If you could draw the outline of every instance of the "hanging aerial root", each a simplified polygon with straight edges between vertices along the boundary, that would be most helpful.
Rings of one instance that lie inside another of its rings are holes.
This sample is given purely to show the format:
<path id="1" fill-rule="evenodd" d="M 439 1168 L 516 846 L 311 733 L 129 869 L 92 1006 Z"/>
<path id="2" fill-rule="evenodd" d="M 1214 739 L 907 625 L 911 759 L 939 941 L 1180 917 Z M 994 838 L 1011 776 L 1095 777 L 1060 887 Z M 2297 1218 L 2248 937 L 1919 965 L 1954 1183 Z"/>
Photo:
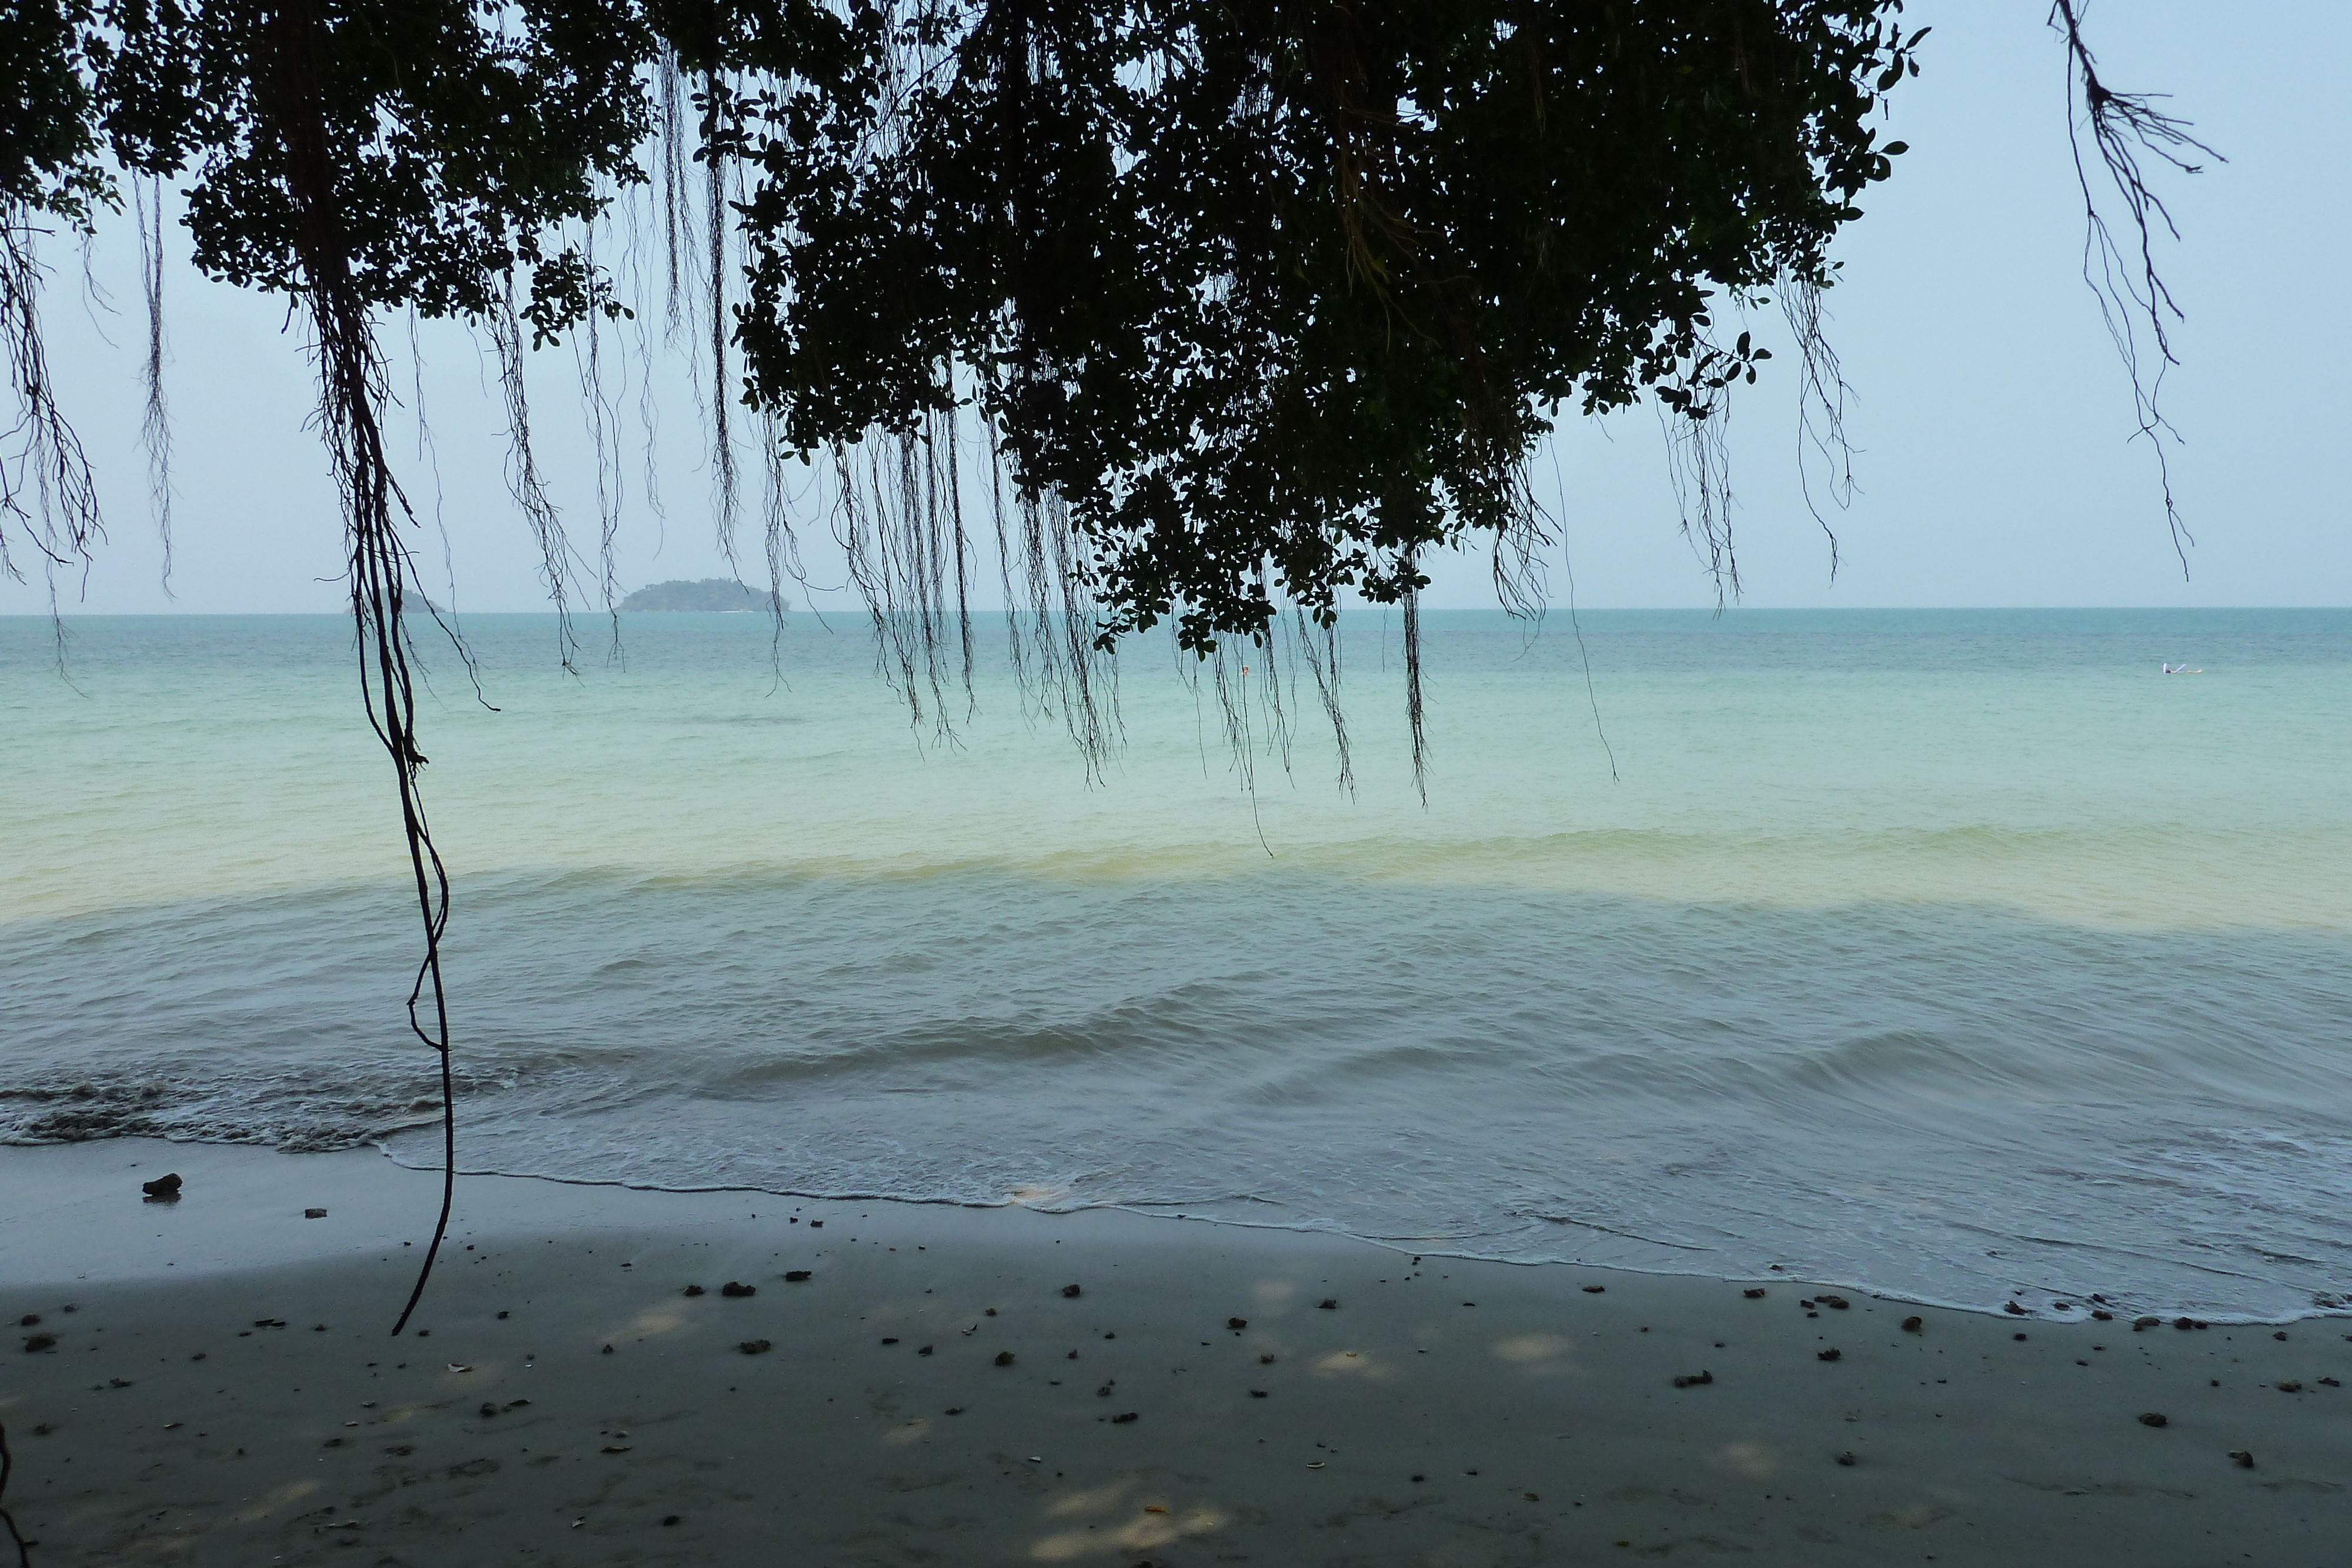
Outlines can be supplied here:
<path id="1" fill-rule="evenodd" d="M 2180 235 L 2161 198 L 2149 184 L 2146 158 L 2186 175 L 2201 172 L 2191 154 L 2223 162 L 2221 155 L 2189 133 L 2189 122 L 2157 108 L 2161 95 L 2117 92 L 2104 85 L 2081 27 L 2081 0 L 2055 0 L 2048 22 L 2063 37 L 2068 54 L 2070 102 L 2079 94 L 2081 117 L 2069 113 L 2069 133 L 2086 225 L 2082 275 L 2099 303 L 2103 320 L 2132 380 L 2137 435 L 2147 438 L 2156 455 L 2168 525 L 2186 579 L 2189 536 L 2175 501 L 2164 437 L 2173 432 L 2160 407 L 2162 381 L 2175 363 L 2168 322 L 2185 319 L 2158 270 L 2153 253 L 2158 228 L 2177 241 Z M 2119 242 L 2095 187 L 2081 133 L 2086 123 L 2095 157 L 2123 209 L 2133 235 Z M 2143 328 L 2150 340 L 2145 350 L 2140 340 Z"/>
<path id="2" fill-rule="evenodd" d="M 79 437 L 58 406 L 46 356 L 38 308 L 41 269 L 36 246 L 44 230 L 37 226 L 31 210 L 21 203 L 0 204 L 0 356 L 5 356 L 15 408 L 13 420 L 0 434 L 0 571 L 17 582 L 26 580 L 17 549 L 38 558 L 49 591 L 53 622 L 62 648 L 62 623 L 57 621 L 56 572 L 62 568 L 87 570 L 104 538 L 93 471 Z"/>

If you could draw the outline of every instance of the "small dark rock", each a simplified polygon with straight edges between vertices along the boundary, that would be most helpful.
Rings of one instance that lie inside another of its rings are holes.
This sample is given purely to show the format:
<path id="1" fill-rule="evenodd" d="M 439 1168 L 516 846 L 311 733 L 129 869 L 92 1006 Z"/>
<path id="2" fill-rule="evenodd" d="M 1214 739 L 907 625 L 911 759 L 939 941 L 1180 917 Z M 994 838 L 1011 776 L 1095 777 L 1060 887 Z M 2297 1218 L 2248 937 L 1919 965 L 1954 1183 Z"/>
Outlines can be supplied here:
<path id="1" fill-rule="evenodd" d="M 38 1313 L 27 1312 L 19 1319 L 19 1327 L 30 1327 L 37 1326 L 42 1320 Z"/>
<path id="2" fill-rule="evenodd" d="M 2014 1315 L 2027 1315 L 2027 1309 L 2012 1300 L 2006 1302 L 2004 1308 L 2005 1312 Z"/>
<path id="3" fill-rule="evenodd" d="M 1229 1330 L 1239 1331 L 1246 1329 L 1247 1325 L 1247 1320 L 1237 1316 L 1227 1319 L 1227 1326 Z"/>
<path id="4" fill-rule="evenodd" d="M 1323 1310 L 1336 1310 L 1339 1305 L 1338 1300 L 1331 1298 L 1327 1298 L 1318 1302 L 1318 1309 Z"/>
<path id="5" fill-rule="evenodd" d="M 756 1287 L 737 1281 L 730 1281 L 722 1285 L 720 1292 L 723 1298 L 747 1298 L 756 1294 Z"/>
<path id="6" fill-rule="evenodd" d="M 1269 1396 L 1266 1391 L 1261 1390 L 1249 1390 L 1249 1397 L 1262 1399 Z"/>
<path id="7" fill-rule="evenodd" d="M 2273 1333 L 2272 1337 L 2277 1341 L 2285 1341 L 2288 1337 L 2287 1333 L 2283 1331 L 2278 1331 Z"/>
<path id="8" fill-rule="evenodd" d="M 2249 1450 L 2232 1450 L 2228 1456 L 2239 1469 L 2254 1469 L 2254 1458 Z"/>
<path id="9" fill-rule="evenodd" d="M 782 1277 L 788 1282 L 805 1282 L 811 1279 L 813 1271 L 807 1269 L 789 1270 Z"/>
<path id="10" fill-rule="evenodd" d="M 328 1211 L 325 1207 L 307 1207 L 304 1211 L 304 1218 L 313 1219 L 328 1217 Z"/>
<path id="11" fill-rule="evenodd" d="M 1135 1422 L 1139 1419 L 1139 1413 L 1131 1411 L 1112 1416 L 1109 1419 L 1112 1424 L 1128 1424 Z"/>
<path id="12" fill-rule="evenodd" d="M 741 1341 L 738 1346 L 740 1353 L 749 1356 L 766 1353 L 772 1349 L 772 1343 L 766 1338 Z"/>
<path id="13" fill-rule="evenodd" d="M 917 1354 L 923 1356 L 929 1356 L 934 1354 L 935 1346 L 927 1344 L 919 1348 Z"/>
<path id="14" fill-rule="evenodd" d="M 2152 1427 L 2163 1427 L 2168 1425 L 2168 1417 L 2160 1412 L 2147 1412 L 2140 1415 L 2137 1419 L 2140 1424 Z"/>
<path id="15" fill-rule="evenodd" d="M 1855 1455 L 1850 1451 L 1844 1451 L 1835 1456 L 1835 1461 L 1839 1466 L 1851 1467 L 1857 1463 Z"/>
<path id="16" fill-rule="evenodd" d="M 167 1200 L 179 1197 L 184 1185 L 183 1178 L 176 1173 L 168 1173 L 162 1176 L 142 1183 L 142 1191 L 150 1199 Z"/>
<path id="17" fill-rule="evenodd" d="M 993 1364 L 1000 1367 L 1008 1366 L 1013 1364 L 1016 1358 L 1014 1353 L 1008 1350 L 999 1352 L 993 1359 Z"/>
<path id="18" fill-rule="evenodd" d="M 964 1412 L 964 1407 L 948 1407 L 943 1413 L 948 1416 L 959 1416 Z"/>
<path id="19" fill-rule="evenodd" d="M 2291 1394 L 2302 1391 L 2303 1385 L 2299 1380 L 2285 1380 L 2278 1383 L 2274 1385 L 2278 1391 Z"/>
<path id="20" fill-rule="evenodd" d="M 807 1222 L 812 1228 L 821 1228 L 824 1225 L 824 1221 L 813 1219 Z"/>
<path id="21" fill-rule="evenodd" d="M 53 1349 L 58 1342 L 55 1334 L 45 1333 L 29 1335 L 25 1339 L 23 1348 L 27 1353 L 37 1353 Z"/>
<path id="22" fill-rule="evenodd" d="M 1710 1371 L 1703 1370 L 1696 1375 L 1682 1375 L 1675 1376 L 1672 1380 L 1674 1387 L 1680 1388 L 1696 1385 L 1711 1385 L 1715 1381 Z"/>
<path id="23" fill-rule="evenodd" d="M 1074 1283 L 1062 1287 L 1060 1294 L 1066 1299 L 1076 1299 L 1083 1293 L 1080 1285 Z"/>
<path id="24" fill-rule="evenodd" d="M 2022 1333 L 2018 1333 L 2013 1334 L 2013 1340 L 2020 1342 L 2023 1342 L 2028 1339 L 2028 1335 Z"/>
<path id="25" fill-rule="evenodd" d="M 485 1401 L 479 1407 L 478 1412 L 480 1416 L 487 1418 L 497 1416 L 499 1413 L 499 1407 L 496 1403 Z"/>
<path id="26" fill-rule="evenodd" d="M 1583 1293 L 1604 1293 L 1605 1290 L 1604 1286 L 1594 1284 L 1589 1284 L 1582 1287 Z"/>
<path id="27" fill-rule="evenodd" d="M 684 1288 L 682 1294 L 686 1297 L 691 1298 L 699 1297 L 707 1293 L 706 1289 L 698 1284 L 689 1284 Z"/>
<path id="28" fill-rule="evenodd" d="M 664 1517 L 660 1521 L 663 1527 L 673 1527 L 678 1525 L 681 1521 L 681 1516 L 677 1514 L 671 1514 Z"/>
<path id="29" fill-rule="evenodd" d="M 2159 1325 L 2161 1320 L 2153 1316 L 2141 1316 L 2134 1320 L 2133 1327 L 2135 1332 L 2140 1332 Z"/>
<path id="30" fill-rule="evenodd" d="M 2183 1331 L 2191 1330 L 2197 1326 L 2195 1320 L 2186 1316 L 2181 1316 L 2175 1319 L 2173 1325 L 2177 1330 Z"/>
<path id="31" fill-rule="evenodd" d="M 1273 1354 L 1263 1354 L 1258 1357 L 1260 1364 L 1271 1364 L 1276 1360 Z"/>
<path id="32" fill-rule="evenodd" d="M 1846 1298 L 1835 1295 L 1824 1295 L 1817 1298 L 1820 1302 L 1834 1310 L 1849 1310 L 1851 1303 Z"/>
<path id="33" fill-rule="evenodd" d="M 2113 1320 L 2114 1314 L 2109 1311 L 2103 1309 L 2094 1308 L 2090 1315 L 2096 1321 L 2105 1322 Z"/>
<path id="34" fill-rule="evenodd" d="M 2331 1387 L 2340 1387 L 2341 1385 L 2337 1379 L 2328 1376 L 2324 1376 L 2317 1379 L 2318 1384 Z"/>
<path id="35" fill-rule="evenodd" d="M 886 1346 L 898 1344 L 901 1341 L 896 1336 L 887 1336 L 880 1339 L 880 1343 Z"/>
<path id="36" fill-rule="evenodd" d="M 1743 1290 L 1743 1296 L 1748 1299 L 1761 1299 L 1767 1296 L 1767 1291 L 1759 1287 L 1751 1287 Z"/>
<path id="37" fill-rule="evenodd" d="M 1817 1359 L 1826 1362 L 1833 1362 L 1842 1359 L 1842 1351 L 1836 1348 L 1831 1348 L 1817 1352 Z"/>
<path id="38" fill-rule="evenodd" d="M 1904 1319 L 1900 1326 L 1906 1332 L 1916 1333 L 1922 1332 L 1924 1327 L 1924 1321 L 1920 1316 L 1913 1315 Z"/>

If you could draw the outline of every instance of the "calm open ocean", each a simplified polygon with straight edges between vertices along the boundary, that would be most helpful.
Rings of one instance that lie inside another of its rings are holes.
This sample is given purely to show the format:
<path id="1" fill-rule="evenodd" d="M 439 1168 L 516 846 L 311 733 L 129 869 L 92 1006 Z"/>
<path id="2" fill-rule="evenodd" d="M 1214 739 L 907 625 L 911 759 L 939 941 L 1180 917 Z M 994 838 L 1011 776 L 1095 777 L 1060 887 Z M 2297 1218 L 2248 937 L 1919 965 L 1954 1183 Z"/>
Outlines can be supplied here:
<path id="1" fill-rule="evenodd" d="M 1346 795 L 1309 686 L 1288 760 L 1258 755 L 1255 799 L 1238 781 L 1214 701 L 1150 638 L 1121 655 L 1124 748 L 1094 784 L 1056 721 L 1026 716 L 984 626 L 976 710 L 950 744 L 915 727 L 878 678 L 863 622 L 793 615 L 771 665 L 771 623 L 754 615 L 629 617 L 623 664 L 606 664 L 595 620 L 582 676 L 561 674 L 551 616 L 469 617 L 488 710 L 444 646 L 425 717 L 428 803 L 457 884 L 449 946 L 466 1168 L 645 1185 L 1069 1207 L 1106 1204 L 1391 1239 L 1414 1249 L 1744 1277 L 1768 1270 L 1976 1307 L 2102 1293 L 2137 1309 L 2285 1316 L 2352 1290 L 2352 611 L 1588 613 L 1591 688 L 1564 616 L 1533 640 L 1498 613 L 1428 616 L 1432 762 L 1425 810 L 1408 776 L 1394 626 L 1351 622 L 1345 687 L 1359 784 Z M 142 1134 L 321 1148 L 379 1142 L 398 1160 L 431 1164 L 431 1063 L 402 1017 L 417 945 L 387 766 L 362 722 L 348 628 L 335 618 L 72 619 L 61 677 L 46 621 L 0 622 L 0 1140 Z"/>

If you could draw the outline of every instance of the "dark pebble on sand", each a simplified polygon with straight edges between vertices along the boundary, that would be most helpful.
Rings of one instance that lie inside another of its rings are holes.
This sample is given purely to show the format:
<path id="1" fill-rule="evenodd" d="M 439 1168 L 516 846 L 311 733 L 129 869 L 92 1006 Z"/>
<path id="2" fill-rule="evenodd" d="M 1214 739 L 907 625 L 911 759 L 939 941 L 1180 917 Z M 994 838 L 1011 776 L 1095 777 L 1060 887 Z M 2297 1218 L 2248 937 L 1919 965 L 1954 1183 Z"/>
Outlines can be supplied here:
<path id="1" fill-rule="evenodd" d="M 168 1173 L 162 1176 L 142 1183 L 142 1193 L 152 1198 L 170 1198 L 179 1195 L 184 1186 L 183 1178 L 176 1173 Z"/>
<path id="2" fill-rule="evenodd" d="M 2004 1308 L 2005 1312 L 2014 1315 L 2026 1315 L 2027 1310 L 2020 1304 L 2012 1300 L 2006 1302 Z"/>
<path id="3" fill-rule="evenodd" d="M 895 1336 L 887 1336 L 880 1339 L 880 1343 L 885 1346 L 893 1345 L 900 1343 L 898 1338 Z"/>
<path id="4" fill-rule="evenodd" d="M 1336 1310 L 1339 1304 L 1336 1299 L 1327 1298 L 1318 1302 L 1318 1309 L 1323 1310 Z"/>
<path id="5" fill-rule="evenodd" d="M 1748 1299 L 1761 1299 L 1767 1296 L 1768 1291 L 1764 1288 L 1752 1287 L 1743 1290 L 1743 1296 Z"/>
<path id="6" fill-rule="evenodd" d="M 1847 1299 L 1837 1295 L 1824 1295 L 1817 1298 L 1820 1302 L 1834 1310 L 1848 1310 L 1851 1304 Z"/>
<path id="7" fill-rule="evenodd" d="M 307 1207 L 304 1211 L 304 1218 L 327 1218 L 328 1210 L 323 1207 Z"/>
<path id="8" fill-rule="evenodd" d="M 1906 1333 L 1921 1333 L 1924 1327 L 1924 1320 L 1920 1316 L 1913 1315 L 1904 1319 L 1900 1326 Z"/>
<path id="9" fill-rule="evenodd" d="M 2302 1391 L 2303 1384 L 2297 1380 L 2285 1380 L 2278 1383 L 2274 1385 L 2278 1391 L 2284 1393 L 2296 1393 Z"/>
<path id="10" fill-rule="evenodd" d="M 678 1525 L 681 1521 L 681 1515 L 672 1514 L 664 1517 L 660 1521 L 663 1527 L 673 1527 Z"/>
<path id="11" fill-rule="evenodd" d="M 786 1271 L 782 1278 L 788 1282 L 804 1282 L 812 1279 L 812 1270 L 803 1269 Z"/>
<path id="12" fill-rule="evenodd" d="M 772 1349 L 771 1341 L 764 1339 L 754 1339 L 739 1343 L 738 1350 L 745 1355 L 753 1355 L 766 1353 Z"/>
<path id="13" fill-rule="evenodd" d="M 1606 1291 L 1604 1286 L 1594 1284 L 1589 1284 L 1582 1287 L 1583 1293 L 1602 1293 Z"/>
<path id="14" fill-rule="evenodd" d="M 1074 1299 L 1079 1297 L 1082 1293 L 1082 1289 L 1078 1284 L 1073 1283 L 1062 1287 L 1060 1294 L 1066 1299 Z"/>
<path id="15" fill-rule="evenodd" d="M 1271 1354 L 1261 1354 L 1258 1359 L 1261 1364 L 1272 1364 L 1276 1360 L 1276 1356 Z"/>
<path id="16" fill-rule="evenodd" d="M 1249 1397 L 1262 1399 L 1269 1396 L 1266 1391 L 1261 1390 L 1249 1390 Z"/>
<path id="17" fill-rule="evenodd" d="M 42 1320 L 38 1313 L 27 1312 L 19 1319 L 19 1327 L 30 1327 L 37 1326 Z"/>
<path id="18" fill-rule="evenodd" d="M 722 1285 L 720 1294 L 726 1298 L 747 1298 L 756 1294 L 756 1287 L 731 1281 Z"/>
<path id="19" fill-rule="evenodd" d="M 2168 1425 L 2168 1417 L 2160 1412 L 2147 1412 L 2137 1417 L 2140 1424 L 2152 1427 L 2163 1427 Z"/>
<path id="20" fill-rule="evenodd" d="M 1109 1419 L 1112 1424 L 1128 1424 L 1137 1422 L 1139 1418 L 1139 1412 L 1127 1412 L 1112 1416 Z"/>
<path id="21" fill-rule="evenodd" d="M 2284 1341 L 2289 1337 L 2284 1331 L 2278 1331 L 2273 1333 L 2272 1337 L 2277 1341 Z"/>
<path id="22" fill-rule="evenodd" d="M 824 1225 L 824 1221 L 813 1219 L 807 1222 L 812 1228 L 821 1228 Z"/>
<path id="23" fill-rule="evenodd" d="M 1008 1366 L 1013 1364 L 1016 1358 L 1014 1353 L 1008 1350 L 999 1352 L 993 1359 L 993 1364 L 1000 1367 Z"/>
<path id="24" fill-rule="evenodd" d="M 2013 1334 L 2013 1340 L 2020 1342 L 2027 1341 L 2028 1335 L 2022 1333 L 2018 1333 Z"/>
<path id="25" fill-rule="evenodd" d="M 24 1350 L 28 1353 L 35 1353 L 47 1351 L 53 1349 L 58 1342 L 54 1334 L 44 1333 L 27 1336 L 24 1342 Z"/>
<path id="26" fill-rule="evenodd" d="M 2228 1456 L 2239 1469 L 2254 1469 L 2254 1459 L 2251 1452 L 2246 1450 L 2233 1450 Z"/>
<path id="27" fill-rule="evenodd" d="M 918 1355 L 929 1356 L 934 1354 L 935 1346 L 928 1344 L 918 1348 Z"/>
<path id="28" fill-rule="evenodd" d="M 2105 1310 L 2094 1308 L 2091 1314 L 2095 1320 L 2105 1322 L 2113 1320 L 2114 1313 Z"/>
<path id="29" fill-rule="evenodd" d="M 2178 1331 L 2188 1331 L 2193 1329 L 2196 1325 L 2195 1320 L 2182 1315 L 2175 1320 L 2173 1325 Z"/>
<path id="30" fill-rule="evenodd" d="M 1856 1457 L 1850 1451 L 1839 1453 L 1835 1458 L 1837 1465 L 1850 1467 L 1856 1463 Z"/>
<path id="31" fill-rule="evenodd" d="M 706 1289 L 698 1284 L 689 1284 L 684 1288 L 682 1294 L 686 1297 L 691 1298 L 699 1297 L 707 1293 Z"/>
<path id="32" fill-rule="evenodd" d="M 1714 1381 L 1710 1371 L 1703 1370 L 1699 1374 L 1676 1375 L 1672 1380 L 1674 1387 L 1680 1388 L 1697 1385 L 1711 1385 Z"/>
<path id="33" fill-rule="evenodd" d="M 1229 1317 L 1226 1326 L 1231 1330 L 1235 1331 L 1244 1330 L 1247 1326 L 1247 1320 L 1238 1317 Z"/>
<path id="34" fill-rule="evenodd" d="M 959 1416 L 964 1412 L 964 1407 L 948 1407 L 943 1414 L 950 1416 Z"/>
<path id="35" fill-rule="evenodd" d="M 1817 1352 L 1817 1359 L 1827 1362 L 1833 1362 L 1842 1359 L 1842 1351 L 1835 1348 L 1831 1348 Z"/>

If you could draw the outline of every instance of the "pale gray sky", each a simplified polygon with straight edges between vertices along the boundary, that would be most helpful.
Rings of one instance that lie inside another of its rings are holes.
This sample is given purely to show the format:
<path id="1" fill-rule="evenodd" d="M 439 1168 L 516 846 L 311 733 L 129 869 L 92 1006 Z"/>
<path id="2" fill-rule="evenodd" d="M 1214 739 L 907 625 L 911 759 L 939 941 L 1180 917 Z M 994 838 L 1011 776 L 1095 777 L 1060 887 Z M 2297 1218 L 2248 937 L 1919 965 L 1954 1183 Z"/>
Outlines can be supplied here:
<path id="1" fill-rule="evenodd" d="M 2063 62 L 2040 0 L 1914 0 L 1911 20 L 1935 27 L 1891 123 L 1913 149 L 1837 247 L 1848 279 L 1832 293 L 1832 333 L 1859 397 L 1849 417 L 1862 492 L 1835 522 L 1843 564 L 1833 581 L 1827 545 L 1798 496 L 1790 362 L 1746 396 L 1733 427 L 1744 603 L 1766 607 L 2352 604 L 2352 506 L 2333 471 L 2352 402 L 2331 350 L 2352 337 L 2340 277 L 2352 237 L 2341 196 L 2352 141 L 2341 96 L 2284 80 L 2290 61 L 2339 61 L 2352 47 L 2352 6 L 2310 0 L 2241 8 L 2180 0 L 2128 0 L 2095 6 L 2090 26 L 2112 85 L 2162 91 L 2231 162 L 2163 187 L 2186 237 L 2162 257 L 2186 321 L 2167 407 L 2188 444 L 2174 453 L 2175 486 L 2195 541 L 2186 581 L 2164 526 L 2151 457 L 2133 444 L 2129 390 L 2079 272 L 2083 227 L 2064 128 Z M 110 538 L 87 583 L 63 583 L 68 607 L 100 612 L 337 611 L 340 528 L 308 416 L 310 375 L 281 304 L 212 285 L 176 265 L 167 281 L 176 499 L 174 598 L 163 594 L 139 447 L 138 320 L 90 306 L 66 256 L 47 301 L 50 346 L 62 392 L 101 471 Z M 1589 607 L 1710 606 L 1715 590 L 1678 532 L 1656 418 L 1644 409 L 1564 430 L 1558 443 L 1563 518 L 1580 603 Z M 409 454 L 411 491 L 446 524 L 462 610 L 543 608 L 532 544 L 502 479 L 504 412 L 478 350 L 461 332 L 428 330 L 424 390 L 438 461 Z M 656 373 L 664 517 L 643 506 L 636 398 L 623 408 L 630 485 L 619 575 L 624 590 L 659 579 L 721 574 L 696 405 L 680 367 Z M 541 354 L 531 371 L 541 453 L 579 537 L 596 535 L 580 402 L 570 348 Z M 121 308 L 136 305 L 135 245 L 126 225 L 103 235 L 90 275 Z M 1437 603 L 1490 604 L 1483 561 L 1440 566 Z M 808 565 L 820 584 L 841 581 L 824 518 L 804 517 Z M 45 591 L 0 581 L 0 613 L 45 611 Z M 1539 494 L 1553 489 L 1548 460 L 1536 466 Z"/>

